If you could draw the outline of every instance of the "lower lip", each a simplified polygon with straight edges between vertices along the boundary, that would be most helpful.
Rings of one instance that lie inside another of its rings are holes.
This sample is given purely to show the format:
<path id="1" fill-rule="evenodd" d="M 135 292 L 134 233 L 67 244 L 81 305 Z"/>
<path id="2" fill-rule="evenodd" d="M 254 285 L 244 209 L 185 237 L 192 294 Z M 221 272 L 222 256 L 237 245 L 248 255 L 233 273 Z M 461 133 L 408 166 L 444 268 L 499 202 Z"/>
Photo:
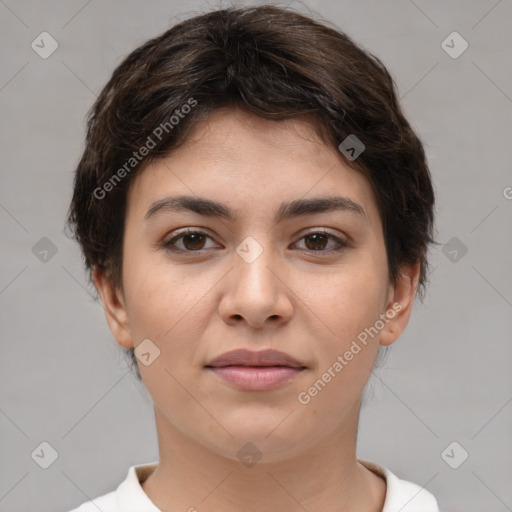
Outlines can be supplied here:
<path id="1" fill-rule="evenodd" d="M 255 367 L 247 366 L 229 366 L 225 367 L 209 367 L 208 369 L 225 381 L 243 390 L 267 390 L 275 388 L 292 379 L 302 372 L 304 368 L 295 368 L 283 366 Z"/>

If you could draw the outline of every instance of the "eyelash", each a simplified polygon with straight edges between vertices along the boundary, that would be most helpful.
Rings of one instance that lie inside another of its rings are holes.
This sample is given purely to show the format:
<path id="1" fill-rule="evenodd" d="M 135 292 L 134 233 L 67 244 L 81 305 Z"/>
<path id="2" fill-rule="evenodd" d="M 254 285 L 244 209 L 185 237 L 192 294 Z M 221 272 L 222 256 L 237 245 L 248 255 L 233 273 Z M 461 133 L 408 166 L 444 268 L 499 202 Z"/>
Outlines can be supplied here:
<path id="1" fill-rule="evenodd" d="M 191 234 L 196 234 L 203 235 L 208 238 L 212 239 L 213 238 L 206 233 L 198 230 L 190 229 L 183 231 L 169 240 L 162 243 L 163 248 L 168 251 L 175 253 L 200 253 L 209 249 L 190 250 L 182 249 L 178 249 L 173 245 L 176 241 L 181 239 L 185 236 Z M 324 230 L 315 230 L 305 234 L 298 240 L 301 240 L 309 236 L 317 234 L 327 235 L 331 239 L 337 242 L 339 246 L 338 248 L 327 250 L 315 250 L 307 249 L 301 250 L 309 253 L 313 253 L 322 256 L 322 253 L 327 254 L 339 253 L 349 247 L 349 243 Z"/>

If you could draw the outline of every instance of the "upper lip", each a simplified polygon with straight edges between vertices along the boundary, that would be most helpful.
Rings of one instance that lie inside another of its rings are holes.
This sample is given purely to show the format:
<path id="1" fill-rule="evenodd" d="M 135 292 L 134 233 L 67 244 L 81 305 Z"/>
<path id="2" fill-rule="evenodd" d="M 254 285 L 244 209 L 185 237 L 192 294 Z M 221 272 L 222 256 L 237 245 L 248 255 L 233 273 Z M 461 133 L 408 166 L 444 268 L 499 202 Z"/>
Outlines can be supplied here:
<path id="1" fill-rule="evenodd" d="M 259 351 L 252 351 L 245 349 L 236 349 L 231 351 L 224 353 L 210 361 L 206 366 L 211 367 L 240 366 L 260 366 L 264 367 L 271 366 L 286 366 L 296 368 L 305 368 L 306 366 L 291 356 L 283 352 L 271 349 Z"/>

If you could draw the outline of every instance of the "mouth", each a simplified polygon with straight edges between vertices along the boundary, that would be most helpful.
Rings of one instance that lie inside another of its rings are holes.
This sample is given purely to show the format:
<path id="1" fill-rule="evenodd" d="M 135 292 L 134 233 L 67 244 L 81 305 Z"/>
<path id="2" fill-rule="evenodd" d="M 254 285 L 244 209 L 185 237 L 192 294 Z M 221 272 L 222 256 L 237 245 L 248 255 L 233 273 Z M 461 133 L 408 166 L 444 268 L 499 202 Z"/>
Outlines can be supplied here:
<path id="1" fill-rule="evenodd" d="M 256 352 L 245 350 L 235 350 L 226 353 L 212 360 L 205 368 L 214 374 L 224 382 L 240 390 L 263 391 L 273 389 L 291 381 L 308 367 L 284 352 L 269 350 Z"/>

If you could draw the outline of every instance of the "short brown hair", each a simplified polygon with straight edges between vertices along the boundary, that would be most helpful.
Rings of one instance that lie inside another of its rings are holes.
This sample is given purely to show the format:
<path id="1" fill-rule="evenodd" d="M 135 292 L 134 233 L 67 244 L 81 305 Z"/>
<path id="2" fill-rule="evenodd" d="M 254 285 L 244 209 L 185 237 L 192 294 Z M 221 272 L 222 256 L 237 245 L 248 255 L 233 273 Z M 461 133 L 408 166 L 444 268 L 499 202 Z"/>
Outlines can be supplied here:
<path id="1" fill-rule="evenodd" d="M 85 150 L 75 172 L 74 190 L 67 223 L 81 247 L 90 282 L 94 265 L 107 273 L 113 284 L 122 289 L 122 247 L 127 190 L 134 177 L 156 158 L 163 157 L 183 142 L 200 119 L 220 108 L 237 107 L 267 119 L 278 121 L 306 115 L 324 141 L 337 147 L 350 135 L 355 135 L 366 147 L 355 161 L 340 153 L 350 166 L 366 175 L 374 191 L 383 225 L 390 279 L 395 282 L 401 264 L 421 262 L 419 294 L 426 283 L 428 243 L 432 243 L 434 192 L 422 144 L 402 113 L 394 81 L 380 60 L 354 43 L 346 34 L 294 11 L 269 5 L 257 7 L 221 9 L 187 19 L 134 50 L 115 70 L 90 111 Z M 141 161 L 133 156 L 143 147 L 148 147 L 150 138 L 155 144 Z M 159 140 L 154 134 L 157 127 L 162 127 Z M 179 122 L 171 123 L 171 116 L 179 117 Z M 195 106 L 184 110 L 184 105 Z"/>

